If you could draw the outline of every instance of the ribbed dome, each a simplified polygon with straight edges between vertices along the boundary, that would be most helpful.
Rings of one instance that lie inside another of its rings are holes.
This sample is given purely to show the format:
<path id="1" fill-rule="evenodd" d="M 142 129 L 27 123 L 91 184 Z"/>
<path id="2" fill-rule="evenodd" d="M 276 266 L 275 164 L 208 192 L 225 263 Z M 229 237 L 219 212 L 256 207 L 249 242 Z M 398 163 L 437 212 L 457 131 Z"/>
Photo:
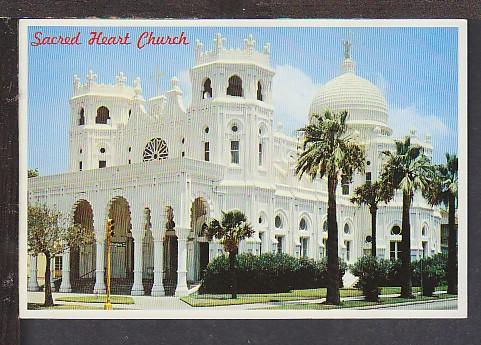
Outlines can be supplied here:
<path id="1" fill-rule="evenodd" d="M 353 125 L 372 126 L 379 126 L 383 127 L 387 126 L 387 109 L 386 100 L 378 88 L 369 81 L 356 75 L 354 71 L 354 64 L 352 60 L 346 59 L 342 65 L 344 73 L 328 82 L 322 86 L 314 97 L 311 104 L 309 116 L 313 113 L 323 113 L 328 109 L 334 112 L 338 112 L 346 110 L 348 113 L 348 122 Z"/>

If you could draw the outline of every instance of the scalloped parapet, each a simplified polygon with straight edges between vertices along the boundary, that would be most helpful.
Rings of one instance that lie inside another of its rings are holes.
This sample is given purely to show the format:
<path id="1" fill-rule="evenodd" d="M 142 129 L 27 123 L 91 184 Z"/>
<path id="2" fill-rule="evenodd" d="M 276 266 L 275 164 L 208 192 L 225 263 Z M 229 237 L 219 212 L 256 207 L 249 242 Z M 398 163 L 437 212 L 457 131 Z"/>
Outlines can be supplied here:
<path id="1" fill-rule="evenodd" d="M 73 76 L 73 97 L 76 97 L 86 95 L 94 95 L 118 97 L 122 97 L 130 99 L 134 98 L 143 100 L 140 78 L 134 79 L 133 86 L 129 86 L 126 84 L 127 78 L 122 71 L 115 78 L 115 84 L 102 84 L 97 82 L 97 75 L 90 70 L 86 77 L 86 81 L 82 84 L 80 78 L 76 75 Z"/>
<path id="2" fill-rule="evenodd" d="M 265 43 L 261 52 L 255 49 L 256 42 L 251 34 L 244 41 L 244 48 L 230 49 L 226 48 L 224 44 L 226 40 L 220 33 L 216 33 L 214 40 L 214 46 L 212 50 L 204 51 L 204 44 L 198 40 L 195 41 L 195 66 L 200 65 L 217 62 L 253 63 L 270 68 L 270 43 Z"/>

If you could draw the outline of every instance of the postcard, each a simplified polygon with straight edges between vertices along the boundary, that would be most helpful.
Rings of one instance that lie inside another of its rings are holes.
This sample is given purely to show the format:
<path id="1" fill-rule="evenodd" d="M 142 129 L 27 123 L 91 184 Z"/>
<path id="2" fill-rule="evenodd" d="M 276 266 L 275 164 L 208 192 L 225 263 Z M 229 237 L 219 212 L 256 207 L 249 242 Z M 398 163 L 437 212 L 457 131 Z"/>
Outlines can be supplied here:
<path id="1" fill-rule="evenodd" d="M 178 20 L 37 19 L 20 21 L 20 318 L 467 318 L 467 70 L 466 21 L 459 20 Z"/>

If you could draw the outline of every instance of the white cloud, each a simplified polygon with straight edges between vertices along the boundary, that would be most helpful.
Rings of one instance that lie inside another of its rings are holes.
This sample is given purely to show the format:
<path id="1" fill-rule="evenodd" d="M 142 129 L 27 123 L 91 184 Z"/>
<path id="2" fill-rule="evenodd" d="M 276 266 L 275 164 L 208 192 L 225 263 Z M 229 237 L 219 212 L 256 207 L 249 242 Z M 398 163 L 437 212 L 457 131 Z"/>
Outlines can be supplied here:
<path id="1" fill-rule="evenodd" d="M 456 152 L 457 138 L 456 131 L 447 126 L 439 117 L 432 115 L 427 115 L 420 113 L 416 106 L 412 105 L 404 108 L 394 109 L 389 112 L 389 125 L 393 130 L 393 138 L 398 139 L 407 135 L 411 129 L 416 130 L 416 135 L 423 141 L 428 133 L 432 136 L 433 152 L 435 161 L 443 160 L 444 154 L 446 152 Z"/>
<path id="2" fill-rule="evenodd" d="M 307 124 L 309 108 L 313 97 L 320 86 L 314 83 L 311 78 L 302 71 L 289 65 L 276 66 L 276 74 L 273 79 L 273 104 L 275 108 L 274 115 L 275 122 L 282 122 L 284 126 L 285 131 L 289 133 Z"/>
<path id="3" fill-rule="evenodd" d="M 180 87 L 183 92 L 183 96 L 184 104 L 186 108 L 191 104 L 191 90 L 192 90 L 190 77 L 189 72 L 189 70 L 183 70 L 177 74 L 178 82 L 179 80 Z"/>

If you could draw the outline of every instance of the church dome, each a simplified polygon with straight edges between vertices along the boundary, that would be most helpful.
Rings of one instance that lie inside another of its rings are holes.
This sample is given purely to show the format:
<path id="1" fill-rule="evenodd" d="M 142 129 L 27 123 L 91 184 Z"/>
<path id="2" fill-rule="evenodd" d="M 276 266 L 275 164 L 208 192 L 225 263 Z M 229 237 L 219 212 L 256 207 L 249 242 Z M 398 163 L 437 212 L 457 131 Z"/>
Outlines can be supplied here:
<path id="1" fill-rule="evenodd" d="M 349 44 L 345 51 L 345 59 L 342 65 L 342 74 L 335 78 L 329 81 L 320 88 L 314 97 L 309 112 L 309 119 L 313 113 L 323 113 L 328 109 L 333 112 L 348 111 L 348 123 L 352 126 L 373 127 L 371 128 L 380 127 L 389 131 L 387 124 L 388 117 L 387 112 L 387 103 L 381 91 L 373 84 L 369 81 L 355 74 L 355 63 L 350 57 L 350 42 L 344 42 L 345 46 Z"/>

